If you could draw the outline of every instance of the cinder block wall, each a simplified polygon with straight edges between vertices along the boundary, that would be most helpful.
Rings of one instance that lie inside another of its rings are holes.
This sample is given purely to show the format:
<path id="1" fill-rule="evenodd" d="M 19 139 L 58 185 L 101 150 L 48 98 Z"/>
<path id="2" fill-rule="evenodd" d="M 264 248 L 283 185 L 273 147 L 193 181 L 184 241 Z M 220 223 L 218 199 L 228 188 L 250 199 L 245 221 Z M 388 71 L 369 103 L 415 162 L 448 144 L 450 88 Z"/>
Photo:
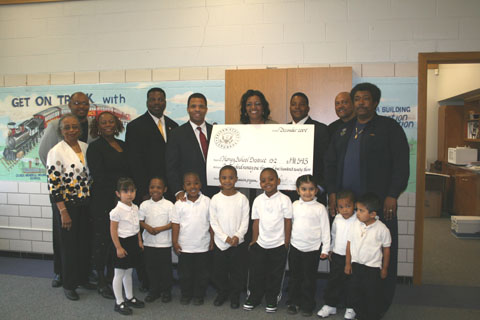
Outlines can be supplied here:
<path id="1" fill-rule="evenodd" d="M 0 86 L 21 86 L 183 80 L 224 79 L 224 69 L 265 68 L 270 67 L 353 66 L 353 77 L 416 77 L 418 52 L 449 51 L 480 51 L 480 1 L 474 0 L 220 0 L 85 0 L 50 3 L 0 6 Z M 45 183 L 0 181 L 0 250 L 51 253 L 51 212 Z M 400 241 L 399 260 L 399 275 L 412 276 L 415 205 L 415 193 L 405 193 L 400 197 L 399 222 Z M 326 263 L 320 267 L 326 271 Z"/>

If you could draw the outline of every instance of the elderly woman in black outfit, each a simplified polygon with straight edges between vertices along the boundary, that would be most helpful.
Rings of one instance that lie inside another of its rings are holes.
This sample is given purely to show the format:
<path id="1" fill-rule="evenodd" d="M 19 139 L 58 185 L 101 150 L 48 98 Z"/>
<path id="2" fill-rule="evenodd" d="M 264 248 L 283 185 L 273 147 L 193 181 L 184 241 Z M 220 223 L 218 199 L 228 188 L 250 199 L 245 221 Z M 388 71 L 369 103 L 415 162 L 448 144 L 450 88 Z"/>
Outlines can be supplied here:
<path id="1" fill-rule="evenodd" d="M 65 114 L 59 121 L 59 134 L 64 139 L 56 144 L 48 153 L 46 162 L 48 186 L 51 199 L 56 205 L 60 213 L 61 222 L 60 231 L 60 248 L 62 263 L 63 286 L 65 295 L 69 300 L 78 300 L 79 296 L 75 290 L 79 286 L 89 289 L 95 289 L 96 286 L 88 282 L 89 266 L 89 241 L 88 208 L 90 197 L 90 177 L 85 156 L 88 144 L 78 140 L 82 130 L 79 121 L 74 114 Z"/>
<path id="2" fill-rule="evenodd" d="M 92 199 L 90 211 L 90 215 L 93 223 L 93 254 L 95 266 L 98 274 L 98 291 L 104 298 L 111 299 L 115 299 L 112 290 L 107 284 L 113 277 L 113 252 L 112 241 L 110 235 L 110 225 L 109 212 L 116 206 L 117 202 L 115 191 L 116 183 L 120 177 L 126 177 L 130 176 L 127 157 L 124 142 L 114 137 L 124 130 L 122 122 L 112 113 L 107 111 L 102 113 L 96 118 L 92 124 L 90 133 L 92 137 L 100 137 L 97 140 L 89 144 L 87 152 L 87 158 L 91 174 L 93 178 L 92 193 Z"/>

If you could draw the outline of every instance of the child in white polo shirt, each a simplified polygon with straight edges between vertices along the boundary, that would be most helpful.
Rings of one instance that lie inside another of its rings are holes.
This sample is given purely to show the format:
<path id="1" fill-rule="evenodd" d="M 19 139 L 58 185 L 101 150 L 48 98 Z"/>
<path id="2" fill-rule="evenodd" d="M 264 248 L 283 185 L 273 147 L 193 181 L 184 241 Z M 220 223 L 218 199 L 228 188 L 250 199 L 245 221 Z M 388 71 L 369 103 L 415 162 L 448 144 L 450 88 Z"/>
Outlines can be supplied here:
<path id="1" fill-rule="evenodd" d="M 264 192 L 255 199 L 252 208 L 252 215 L 253 225 L 252 240 L 250 244 L 250 262 L 248 292 L 247 299 L 243 307 L 246 310 L 251 310 L 259 305 L 264 295 L 266 302 L 266 312 L 276 312 L 278 302 L 281 297 L 281 290 L 285 268 L 288 247 L 290 242 L 292 211 L 292 205 L 289 197 L 278 191 L 277 187 L 280 183 L 277 172 L 271 168 L 264 168 L 260 175 L 260 185 Z"/>
<path id="2" fill-rule="evenodd" d="M 379 198 L 374 193 L 367 193 L 358 199 L 356 205 L 357 211 L 356 215 L 358 220 L 354 224 L 351 232 L 347 239 L 346 260 L 345 273 L 351 275 L 352 303 L 358 319 L 376 320 L 380 318 L 381 311 L 379 302 L 382 294 L 382 286 L 381 280 L 386 279 L 390 256 L 391 235 L 387 227 L 378 219 L 377 214 L 382 208 Z"/>
<path id="3" fill-rule="evenodd" d="M 330 249 L 330 230 L 328 214 L 325 206 L 317 201 L 316 195 L 318 191 L 317 184 L 312 175 L 303 175 L 298 178 L 296 182 L 297 192 L 301 198 L 293 203 L 293 210 L 291 244 L 288 260 L 290 273 L 289 288 L 289 304 L 287 310 L 288 314 L 296 314 L 300 308 L 303 316 L 311 316 L 315 306 L 316 283 L 319 260 L 328 258 L 328 253 Z"/>
<path id="4" fill-rule="evenodd" d="M 141 203 L 139 212 L 140 216 L 140 224 L 144 229 L 143 233 L 144 253 L 146 268 L 150 286 L 149 291 L 145 299 L 146 302 L 152 302 L 161 297 L 163 302 L 171 302 L 171 290 L 173 281 L 172 258 L 171 247 L 172 247 L 170 219 L 175 209 L 174 204 L 162 196 L 167 189 L 164 178 L 155 177 L 150 180 L 149 187 L 149 193 L 151 198 Z"/>
<path id="5" fill-rule="evenodd" d="M 349 190 L 342 190 L 336 194 L 336 206 L 338 213 L 333 221 L 331 234 L 332 238 L 331 245 L 331 251 L 329 252 L 330 270 L 327 285 L 324 294 L 324 298 L 325 305 L 321 308 L 317 314 L 320 317 L 324 318 L 337 313 L 337 304 L 346 303 L 346 309 L 344 319 L 355 319 L 355 313 L 351 305 L 351 299 L 349 295 L 350 291 L 348 289 L 349 276 L 345 274 L 345 266 L 347 238 L 355 221 L 357 220 L 355 212 L 355 196 L 353 192 Z"/>
<path id="6" fill-rule="evenodd" d="M 138 207 L 133 203 L 136 193 L 134 182 L 129 178 L 120 178 L 117 184 L 117 188 L 116 195 L 119 199 L 116 207 L 109 212 L 111 237 L 114 244 L 116 253 L 114 257 L 114 276 L 112 284 L 116 302 L 113 309 L 123 315 L 129 315 L 133 313 L 130 307 L 139 308 L 144 308 L 144 302 L 137 299 L 133 294 L 132 276 L 133 268 L 138 265 L 143 247 L 143 243 L 140 233 Z M 124 288 L 126 300 L 123 299 L 122 284 Z"/>
<path id="7" fill-rule="evenodd" d="M 203 305 L 208 281 L 208 251 L 213 248 L 213 235 L 210 228 L 209 209 L 210 199 L 200 193 L 201 185 L 200 179 L 197 173 L 189 172 L 184 175 L 183 180 L 186 197 L 185 201 L 179 200 L 175 203 L 175 211 L 171 218 L 172 226 L 172 239 L 174 250 L 179 256 L 178 266 L 181 294 L 181 298 L 180 302 L 184 305 L 189 304 L 192 299 L 194 305 Z"/>
<path id="8" fill-rule="evenodd" d="M 214 262 L 213 266 L 214 272 L 214 278 L 218 294 L 214 301 L 214 306 L 220 306 L 230 297 L 231 308 L 235 309 L 239 307 L 239 297 L 240 293 L 244 288 L 246 271 L 247 245 L 244 241 L 244 237 L 248 229 L 249 219 L 249 205 L 247 197 L 235 189 L 235 184 L 237 180 L 237 171 L 233 166 L 227 165 L 222 168 L 219 173 L 219 180 L 221 187 L 221 191 L 212 197 L 210 204 L 210 220 L 211 226 L 214 232 L 214 240 L 215 244 L 214 253 Z"/>

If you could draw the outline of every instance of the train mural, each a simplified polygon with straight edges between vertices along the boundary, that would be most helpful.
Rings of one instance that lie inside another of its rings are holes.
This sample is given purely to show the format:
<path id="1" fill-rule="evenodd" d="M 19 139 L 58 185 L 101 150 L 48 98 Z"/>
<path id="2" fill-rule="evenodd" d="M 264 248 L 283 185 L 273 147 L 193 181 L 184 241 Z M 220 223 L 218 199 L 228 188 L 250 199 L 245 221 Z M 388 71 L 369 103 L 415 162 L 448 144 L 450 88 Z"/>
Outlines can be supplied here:
<path id="1" fill-rule="evenodd" d="M 3 158 L 1 162 L 9 169 L 20 159 L 37 145 L 43 135 L 48 123 L 59 118 L 63 115 L 71 111 L 66 104 L 59 106 L 51 107 L 34 114 L 31 118 L 24 121 L 18 124 L 14 122 L 7 123 L 8 131 L 5 148 L 3 152 Z M 101 104 L 92 104 L 89 110 L 88 117 L 96 117 L 104 111 L 109 111 L 116 115 L 124 123 L 130 121 L 131 116 L 114 107 Z"/>

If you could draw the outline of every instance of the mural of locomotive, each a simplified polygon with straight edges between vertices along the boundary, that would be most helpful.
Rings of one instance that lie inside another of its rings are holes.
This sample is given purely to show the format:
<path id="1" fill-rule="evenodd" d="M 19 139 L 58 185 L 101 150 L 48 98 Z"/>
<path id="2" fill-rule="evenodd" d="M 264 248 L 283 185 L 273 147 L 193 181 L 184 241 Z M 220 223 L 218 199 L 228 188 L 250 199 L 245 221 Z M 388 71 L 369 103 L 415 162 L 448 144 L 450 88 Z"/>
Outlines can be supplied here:
<path id="1" fill-rule="evenodd" d="M 5 148 L 3 154 L 5 160 L 9 163 L 13 161 L 17 161 L 30 151 L 40 140 L 44 133 L 45 129 L 50 121 L 60 118 L 62 115 L 71 112 L 67 105 L 62 105 L 48 108 L 33 115 L 33 117 L 18 124 L 14 122 L 8 123 L 8 135 Z M 88 117 L 95 117 L 105 111 L 109 111 L 115 114 L 118 118 L 124 122 L 128 122 L 130 119 L 130 115 L 122 112 L 116 108 L 106 105 L 98 105 L 92 104 L 89 110 Z"/>

